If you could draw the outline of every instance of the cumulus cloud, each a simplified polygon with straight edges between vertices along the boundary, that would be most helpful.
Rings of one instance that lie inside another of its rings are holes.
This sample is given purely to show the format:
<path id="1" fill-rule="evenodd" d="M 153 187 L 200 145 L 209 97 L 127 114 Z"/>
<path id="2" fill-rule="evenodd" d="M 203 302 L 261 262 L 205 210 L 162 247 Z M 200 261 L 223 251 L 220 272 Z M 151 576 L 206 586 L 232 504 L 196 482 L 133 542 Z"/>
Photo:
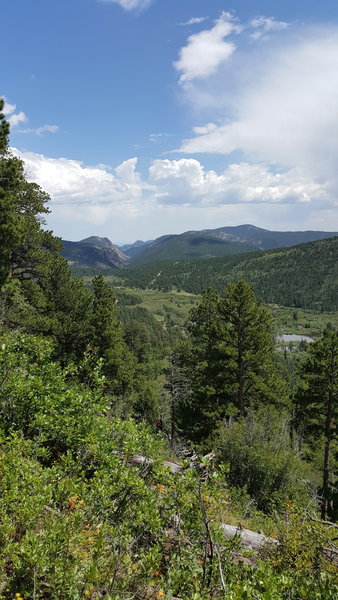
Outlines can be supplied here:
<path id="1" fill-rule="evenodd" d="M 198 160 L 191 159 L 167 160 L 155 160 L 149 170 L 149 181 L 155 188 L 155 194 L 163 203 L 194 204 L 198 202 L 204 205 L 214 206 L 219 204 L 268 203 L 330 203 L 329 195 L 320 185 L 309 178 L 304 177 L 296 168 L 284 173 L 275 173 L 266 166 L 258 164 L 240 163 L 230 164 L 220 175 L 213 170 L 206 170 Z"/>
<path id="2" fill-rule="evenodd" d="M 121 7 L 128 11 L 138 10 L 142 10 L 148 8 L 153 0 L 104 0 L 102 1 L 109 2 L 119 4 Z"/>
<path id="3" fill-rule="evenodd" d="M 11 114 L 8 118 L 8 121 L 12 127 L 14 127 L 21 123 L 25 122 L 28 120 L 27 117 L 23 111 L 21 111 L 18 113 Z"/>
<path id="4" fill-rule="evenodd" d="M 39 183 L 51 196 L 53 203 L 63 202 L 66 198 L 69 204 L 76 203 L 102 205 L 111 204 L 122 210 L 131 208 L 135 211 L 138 205 L 150 197 L 160 203 L 173 204 L 195 204 L 200 202 L 204 205 L 232 204 L 253 202 L 258 203 L 290 203 L 329 202 L 329 196 L 322 186 L 311 179 L 303 176 L 299 170 L 293 169 L 283 173 L 274 172 L 265 165 L 244 163 L 231 164 L 220 174 L 213 170 L 207 170 L 197 159 L 185 158 L 176 160 L 162 159 L 154 160 L 149 168 L 148 176 L 143 179 L 137 169 L 137 157 L 124 161 L 111 172 L 106 166 L 85 166 L 82 162 L 64 158 L 49 158 L 43 155 L 30 152 L 20 152 L 14 149 L 14 153 L 24 160 L 28 179 Z"/>
<path id="5" fill-rule="evenodd" d="M 197 159 L 183 158 L 177 160 L 161 159 L 154 160 L 143 177 L 138 170 L 136 157 L 124 161 L 114 169 L 104 165 L 88 166 L 79 161 L 65 158 L 52 158 L 31 152 L 23 152 L 13 149 L 14 153 L 24 161 L 28 180 L 37 182 L 51 196 L 50 207 L 52 212 L 47 221 L 57 235 L 62 235 L 66 239 L 79 239 L 88 235 L 105 235 L 119 244 L 141 238 L 150 239 L 166 233 L 226 225 L 236 225 L 249 222 L 272 229 L 317 229 L 338 230 L 338 216 L 337 203 L 327 188 L 295 168 L 280 172 L 273 171 L 269 166 L 260 164 L 238 163 L 230 164 L 221 172 L 205 168 Z"/>
<path id="6" fill-rule="evenodd" d="M 21 123 L 28 121 L 27 117 L 23 111 L 21 111 L 17 113 L 16 110 L 16 105 L 14 104 L 8 103 L 6 99 L 5 100 L 4 113 L 6 116 L 8 121 L 12 127 L 14 127 Z"/>
<path id="7" fill-rule="evenodd" d="M 215 22 L 214 26 L 210 29 L 199 32 L 188 37 L 187 43 L 180 51 L 178 60 L 174 63 L 174 67 L 181 72 L 180 81 L 181 84 L 197 79 L 204 79 L 216 72 L 219 67 L 224 61 L 228 60 L 235 50 L 235 45 L 233 42 L 224 40 L 232 33 L 240 29 L 233 19 L 231 14 L 224 12 Z"/>
<path id="8" fill-rule="evenodd" d="M 16 108 L 16 105 L 14 104 L 8 103 L 6 99 L 5 98 L 5 102 L 3 111 L 5 115 L 9 115 L 15 112 Z"/>
<path id="9" fill-rule="evenodd" d="M 79 161 L 63 158 L 49 158 L 43 155 L 30 152 L 20 152 L 14 148 L 14 153 L 24 161 L 28 180 L 37 182 L 51 197 L 53 203 L 63 202 L 96 206 L 110 204 L 121 210 L 135 210 L 138 201 L 141 197 L 143 188 L 148 187 L 141 182 L 140 176 L 136 170 L 137 158 L 132 158 L 125 161 L 115 169 L 115 175 L 102 166 L 86 166 Z"/>
<path id="10" fill-rule="evenodd" d="M 338 127 L 337 99 L 338 95 L 338 29 L 328 28 L 320 30 L 307 30 L 301 35 L 288 37 L 278 44 L 268 43 L 258 49 L 254 57 L 243 54 L 240 61 L 241 75 L 229 91 L 226 80 L 218 78 L 224 95 L 220 94 L 217 116 L 223 112 L 223 123 L 195 128 L 195 136 L 182 142 L 181 151 L 188 154 L 201 153 L 229 154 L 239 150 L 247 161 L 270 163 L 288 169 L 298 168 L 304 177 L 313 178 L 330 190 L 333 197 L 338 195 L 338 138 L 336 134 Z M 200 99 L 207 85 L 200 83 L 186 92 L 194 103 L 196 94 L 200 93 Z M 231 108 L 229 117 L 229 104 Z"/>
<path id="11" fill-rule="evenodd" d="M 14 127 L 22 123 L 28 122 L 28 118 L 23 111 L 16 112 L 16 105 L 9 103 L 5 98 L 4 113 L 11 127 Z M 54 133 L 58 132 L 59 128 L 57 125 L 50 125 L 46 124 L 37 128 L 32 128 L 18 129 L 19 133 L 32 133 L 42 137 L 46 133 Z"/>

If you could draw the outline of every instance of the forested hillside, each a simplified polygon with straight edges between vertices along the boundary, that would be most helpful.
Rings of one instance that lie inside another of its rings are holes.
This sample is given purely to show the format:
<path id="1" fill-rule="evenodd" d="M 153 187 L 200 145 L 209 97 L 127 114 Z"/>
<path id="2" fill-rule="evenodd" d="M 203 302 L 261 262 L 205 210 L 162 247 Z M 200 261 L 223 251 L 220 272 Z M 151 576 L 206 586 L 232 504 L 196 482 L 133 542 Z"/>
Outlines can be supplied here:
<path id="1" fill-rule="evenodd" d="M 190 258 L 213 257 L 230 255 L 254 251 L 255 248 L 251 244 L 240 241 L 227 240 L 217 236 L 203 232 L 187 232 L 179 235 L 167 235 L 159 238 L 150 244 L 139 248 L 137 253 L 133 252 L 130 258 L 130 264 L 134 265 L 147 263 L 162 260 L 178 260 Z"/>
<path id="2" fill-rule="evenodd" d="M 227 257 L 194 261 L 175 261 L 161 262 L 120 270 L 114 274 L 129 286 L 165 290 L 176 289 L 199 294 L 208 287 L 213 287 L 221 293 L 227 284 L 242 278 L 251 283 L 258 297 L 268 303 L 276 303 L 288 306 L 309 308 L 326 311 L 338 310 L 338 291 L 337 287 L 338 275 L 338 238 L 336 237 L 287 248 Z"/>
<path id="3" fill-rule="evenodd" d="M 99 274 L 88 285 L 72 276 L 66 261 L 59 255 L 60 241 L 42 227 L 40 214 L 46 214 L 48 197 L 36 184 L 27 182 L 23 163 L 11 154 L 8 144 L 9 127 L 2 112 L 4 104 L 0 99 L 0 599 L 5 600 L 133 600 L 310 600 L 335 600 L 338 594 L 337 485 L 338 333 L 330 323 L 316 342 L 288 352 L 275 352 L 272 317 L 236 265 L 231 282 L 220 294 L 215 287 L 204 292 L 192 309 L 179 339 L 172 335 L 170 317 L 159 323 L 140 303 L 136 293 L 115 292 Z M 324 258 L 319 276 L 333 284 L 334 271 L 327 273 L 327 242 L 320 242 Z M 289 249 L 292 264 L 309 254 Z M 284 254 L 266 253 L 263 264 L 275 261 Z M 303 288 L 310 299 L 315 275 Z M 284 265 L 285 288 L 293 278 Z"/>

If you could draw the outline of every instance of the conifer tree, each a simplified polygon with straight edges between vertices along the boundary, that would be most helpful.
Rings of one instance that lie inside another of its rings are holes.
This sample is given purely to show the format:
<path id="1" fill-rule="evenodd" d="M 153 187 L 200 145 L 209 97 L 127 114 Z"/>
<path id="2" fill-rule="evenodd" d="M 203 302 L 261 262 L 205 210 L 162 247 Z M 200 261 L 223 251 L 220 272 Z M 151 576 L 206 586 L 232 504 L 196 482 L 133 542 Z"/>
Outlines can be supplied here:
<path id="1" fill-rule="evenodd" d="M 322 466 L 322 490 L 321 517 L 325 520 L 330 512 L 332 517 L 337 507 L 330 506 L 332 498 L 333 478 L 338 475 L 331 470 L 332 448 L 337 441 L 338 387 L 338 332 L 333 332 L 326 329 L 321 339 L 310 345 L 309 351 L 310 355 L 303 369 L 303 378 L 297 395 L 297 409 L 298 425 L 301 426 L 310 445 L 318 446 L 318 439 L 324 438 Z"/>
<path id="2" fill-rule="evenodd" d="M 104 371 L 109 379 L 111 388 L 113 392 L 124 395 L 130 389 L 136 364 L 136 361 L 123 339 L 122 330 L 116 314 L 116 298 L 113 292 L 108 286 L 101 275 L 94 278 L 92 282 L 93 288 L 93 298 L 91 320 L 92 335 L 91 336 L 91 342 L 98 350 L 99 355 L 104 358 L 105 362 Z"/>
<path id="3" fill-rule="evenodd" d="M 42 266 L 48 259 L 46 249 L 50 252 L 57 252 L 61 247 L 60 241 L 41 227 L 43 220 L 41 215 L 49 213 L 46 203 L 49 197 L 37 184 L 26 182 L 23 162 L 11 154 L 8 143 L 9 125 L 3 113 L 4 105 L 4 100 L 0 98 L 0 287 L 9 279 L 14 277 L 21 280 L 38 276 Z"/>
<path id="4" fill-rule="evenodd" d="M 252 287 L 244 281 L 228 285 L 223 298 L 214 290 L 210 289 L 205 292 L 199 305 L 191 311 L 189 330 L 192 339 L 182 346 L 179 352 L 180 362 L 186 369 L 192 392 L 188 399 L 181 403 L 179 411 L 181 428 L 187 431 L 192 438 L 197 440 L 208 437 L 217 423 L 226 417 L 244 416 L 249 407 L 254 408 L 262 403 L 275 403 L 285 400 L 284 384 L 277 377 L 272 358 L 273 342 L 271 327 L 271 318 L 267 310 L 256 300 Z"/>

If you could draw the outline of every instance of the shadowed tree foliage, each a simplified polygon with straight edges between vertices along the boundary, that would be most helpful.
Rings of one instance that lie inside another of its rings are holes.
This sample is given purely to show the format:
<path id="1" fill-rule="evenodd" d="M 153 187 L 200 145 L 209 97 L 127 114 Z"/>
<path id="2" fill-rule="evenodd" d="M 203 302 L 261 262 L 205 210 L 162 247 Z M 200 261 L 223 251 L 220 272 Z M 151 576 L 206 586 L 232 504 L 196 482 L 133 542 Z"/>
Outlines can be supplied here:
<path id="1" fill-rule="evenodd" d="M 338 385 L 338 332 L 325 330 L 322 338 L 316 342 L 310 345 L 309 351 L 310 355 L 303 369 L 303 378 L 297 395 L 297 416 L 298 426 L 302 428 L 306 438 L 312 447 L 318 447 L 318 440 L 323 438 L 322 481 L 322 491 L 321 514 L 322 518 L 326 519 L 328 515 L 337 516 L 338 506 L 333 506 L 333 491 L 337 476 L 337 471 L 331 463 L 333 449 L 336 449 L 337 439 Z"/>
<path id="2" fill-rule="evenodd" d="M 136 360 L 123 339 L 123 335 L 121 326 L 117 318 L 116 309 L 116 298 L 113 292 L 108 286 L 100 274 L 92 280 L 93 292 L 93 298 L 91 319 L 92 337 L 91 342 L 98 350 L 99 355 L 104 358 L 104 371 L 110 382 L 114 392 L 122 396 L 131 390 L 133 377 L 136 366 Z"/>
<path id="3" fill-rule="evenodd" d="M 2 112 L 4 107 L 4 101 L 0 98 L 0 286 L 13 277 L 23 280 L 29 278 L 38 276 L 47 259 L 45 251 L 56 252 L 61 249 L 60 241 L 48 231 L 42 229 L 41 225 L 43 221 L 41 215 L 46 214 L 50 211 L 45 205 L 49 197 L 37 184 L 26 182 L 23 162 L 11 154 L 8 145 L 9 126 Z"/>
<path id="4" fill-rule="evenodd" d="M 180 363 L 186 368 L 192 392 L 188 399 L 182 401 L 179 411 L 180 426 L 187 430 L 192 438 L 198 440 L 210 436 L 217 422 L 229 416 L 245 416 L 247 409 L 256 407 L 263 403 L 277 403 L 285 400 L 285 392 L 284 385 L 277 375 L 272 356 L 273 340 L 271 329 L 271 318 L 268 312 L 256 299 L 251 286 L 243 281 L 227 286 L 223 298 L 214 290 L 210 289 L 205 292 L 199 305 L 191 311 L 191 320 L 188 329 L 192 338 L 180 348 L 179 353 Z"/>

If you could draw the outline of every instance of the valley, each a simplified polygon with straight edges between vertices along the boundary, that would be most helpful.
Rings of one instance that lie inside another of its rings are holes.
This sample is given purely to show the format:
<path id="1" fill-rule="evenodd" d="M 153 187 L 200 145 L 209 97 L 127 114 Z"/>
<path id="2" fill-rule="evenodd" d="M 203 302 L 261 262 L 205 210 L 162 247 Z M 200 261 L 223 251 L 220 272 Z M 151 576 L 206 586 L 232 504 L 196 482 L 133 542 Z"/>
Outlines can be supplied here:
<path id="1" fill-rule="evenodd" d="M 314 596 L 320 600 L 335 600 L 338 594 L 336 533 L 338 513 L 337 479 L 338 473 L 336 424 L 338 405 L 337 236 L 316 231 L 317 240 L 309 241 L 314 232 L 279 234 L 251 226 L 166 236 L 145 244 L 139 241 L 123 251 L 106 238 L 91 236 L 79 242 L 63 242 L 42 227 L 41 215 L 48 214 L 47 197 L 36 184 L 27 182 L 23 163 L 7 151 L 9 125 L 0 111 L 0 173 L 4 187 L 0 225 L 0 407 L 0 596 L 5 600 L 88 600 L 132 598 L 142 600 L 243 600 L 298 600 Z"/>

